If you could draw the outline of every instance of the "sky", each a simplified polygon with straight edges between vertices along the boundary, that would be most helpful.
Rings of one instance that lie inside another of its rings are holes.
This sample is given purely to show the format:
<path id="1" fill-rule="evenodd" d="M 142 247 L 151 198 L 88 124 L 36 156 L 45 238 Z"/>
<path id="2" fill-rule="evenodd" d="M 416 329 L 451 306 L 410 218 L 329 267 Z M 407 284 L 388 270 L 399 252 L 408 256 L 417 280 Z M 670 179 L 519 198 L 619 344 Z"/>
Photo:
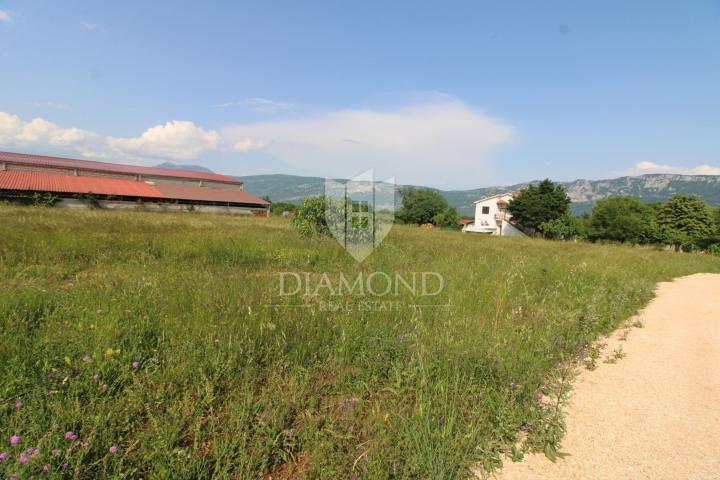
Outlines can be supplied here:
<path id="1" fill-rule="evenodd" d="M 457 189 L 509 184 L 548 177 L 558 181 L 607 178 L 648 173 L 720 174 L 720 1 L 496 1 L 366 1 L 147 2 L 0 0 L 0 149 L 149 166 L 166 161 L 207 166 L 217 172 L 235 175 L 278 173 L 348 178 L 372 168 L 378 179 L 394 176 L 398 183 Z"/>

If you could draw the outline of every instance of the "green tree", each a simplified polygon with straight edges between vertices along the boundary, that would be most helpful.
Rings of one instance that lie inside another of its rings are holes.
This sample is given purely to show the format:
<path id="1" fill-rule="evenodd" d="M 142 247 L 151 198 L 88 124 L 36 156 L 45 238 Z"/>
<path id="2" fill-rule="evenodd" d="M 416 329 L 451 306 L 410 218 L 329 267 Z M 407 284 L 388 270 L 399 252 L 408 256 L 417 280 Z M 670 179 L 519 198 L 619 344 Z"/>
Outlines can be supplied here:
<path id="1" fill-rule="evenodd" d="M 512 216 L 514 222 L 524 229 L 531 232 L 539 231 L 542 233 L 541 225 L 560 218 L 569 214 L 570 200 L 562 185 L 555 185 L 550 179 L 545 179 L 537 185 L 531 185 L 521 191 L 508 205 L 508 210 Z"/>
<path id="2" fill-rule="evenodd" d="M 690 249 L 700 239 L 711 236 L 715 232 L 716 224 L 710 207 L 697 197 L 684 195 L 677 195 L 661 205 L 658 209 L 657 216 L 657 222 L 668 243 L 674 244 L 677 251 L 681 248 Z"/>
<path id="3" fill-rule="evenodd" d="M 653 207 L 642 203 L 638 197 L 610 197 L 599 201 L 593 206 L 588 235 L 592 241 L 602 239 L 622 242 L 639 243 L 653 243 L 659 240 L 655 223 L 655 216 Z"/>
<path id="4" fill-rule="evenodd" d="M 396 218 L 399 222 L 410 224 L 419 224 L 434 223 L 434 218 L 439 214 L 447 210 L 448 206 L 447 200 L 438 192 L 432 189 L 420 188 L 405 188 L 399 191 L 402 197 L 402 208 L 396 213 Z"/>
<path id="5" fill-rule="evenodd" d="M 447 208 L 433 217 L 433 223 L 437 226 L 447 228 L 459 228 L 460 217 L 456 208 L 452 206 L 448 206 Z"/>

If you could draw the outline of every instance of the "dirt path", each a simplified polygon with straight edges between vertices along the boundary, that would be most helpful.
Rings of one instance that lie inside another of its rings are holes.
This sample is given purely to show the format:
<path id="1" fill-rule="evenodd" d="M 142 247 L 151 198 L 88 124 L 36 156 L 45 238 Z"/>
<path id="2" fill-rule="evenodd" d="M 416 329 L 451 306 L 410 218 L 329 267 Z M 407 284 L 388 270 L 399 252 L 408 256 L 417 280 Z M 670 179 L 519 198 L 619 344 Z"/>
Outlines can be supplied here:
<path id="1" fill-rule="evenodd" d="M 657 298 L 637 316 L 645 328 L 632 328 L 626 341 L 619 341 L 621 330 L 609 340 L 603 359 L 620 345 L 627 356 L 610 365 L 599 361 L 597 370 L 582 372 L 575 382 L 567 411 L 567 434 L 561 450 L 571 455 L 554 464 L 541 455 L 530 455 L 521 463 L 506 462 L 506 466 L 496 478 L 503 480 L 566 479 L 674 479 L 720 479 L 720 275 L 697 274 L 659 285 Z"/>

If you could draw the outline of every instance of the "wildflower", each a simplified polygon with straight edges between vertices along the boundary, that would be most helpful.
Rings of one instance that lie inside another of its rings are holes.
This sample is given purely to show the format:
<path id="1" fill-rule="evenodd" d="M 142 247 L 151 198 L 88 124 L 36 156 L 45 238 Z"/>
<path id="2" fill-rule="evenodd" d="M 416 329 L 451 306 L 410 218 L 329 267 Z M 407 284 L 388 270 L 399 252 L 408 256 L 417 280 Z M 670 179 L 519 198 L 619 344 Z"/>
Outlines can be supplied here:
<path id="1" fill-rule="evenodd" d="M 48 464 L 46 464 L 42 467 L 42 471 L 46 473 L 50 471 L 50 465 Z"/>
<path id="2" fill-rule="evenodd" d="M 10 444 L 14 446 L 20 444 L 21 440 L 21 437 L 16 435 L 12 435 L 10 439 Z"/>
<path id="3" fill-rule="evenodd" d="M 69 466 L 69 464 L 67 463 L 63 463 L 62 467 L 63 469 L 67 469 Z"/>
<path id="4" fill-rule="evenodd" d="M 39 449 L 37 448 L 30 448 L 25 452 L 30 455 L 35 455 L 39 453 Z"/>
<path id="5" fill-rule="evenodd" d="M 87 355 L 85 355 L 82 360 L 85 363 L 89 363 L 91 361 L 91 357 Z"/>
<path id="6" fill-rule="evenodd" d="M 25 453 L 21 453 L 18 458 L 18 462 L 23 464 L 28 462 L 29 458 L 27 454 Z"/>
<path id="7" fill-rule="evenodd" d="M 17 401 L 15 404 L 16 409 L 19 409 L 23 407 L 23 403 L 21 401 Z"/>
<path id="8" fill-rule="evenodd" d="M 101 388 L 104 390 L 107 390 L 108 388 L 108 384 L 102 384 Z"/>
<path id="9" fill-rule="evenodd" d="M 94 374 L 92 378 L 93 378 L 94 381 L 98 381 L 100 377 L 98 373 Z"/>
<path id="10" fill-rule="evenodd" d="M 65 438 L 71 440 L 75 440 L 77 439 L 77 435 L 70 431 L 69 431 L 64 434 Z"/>
<path id="11" fill-rule="evenodd" d="M 51 455 L 54 456 L 56 456 L 60 454 L 60 450 L 58 449 L 54 449 L 51 451 Z"/>
<path id="12" fill-rule="evenodd" d="M 141 364 L 137 361 L 133 361 L 132 364 L 133 369 L 138 369 L 140 365 Z"/>
<path id="13" fill-rule="evenodd" d="M 114 445 L 110 447 L 108 451 L 109 451 L 109 453 L 114 455 L 115 454 L 119 451 L 118 450 L 117 446 Z"/>
<path id="14" fill-rule="evenodd" d="M 84 449 L 89 449 L 89 445 L 90 446 L 88 442 L 86 442 L 82 443 L 83 450 Z"/>
<path id="15" fill-rule="evenodd" d="M 8 455 L 7 453 L 3 452 L 1 452 L 0 455 L 0 462 L 4 462 L 7 459 Z"/>

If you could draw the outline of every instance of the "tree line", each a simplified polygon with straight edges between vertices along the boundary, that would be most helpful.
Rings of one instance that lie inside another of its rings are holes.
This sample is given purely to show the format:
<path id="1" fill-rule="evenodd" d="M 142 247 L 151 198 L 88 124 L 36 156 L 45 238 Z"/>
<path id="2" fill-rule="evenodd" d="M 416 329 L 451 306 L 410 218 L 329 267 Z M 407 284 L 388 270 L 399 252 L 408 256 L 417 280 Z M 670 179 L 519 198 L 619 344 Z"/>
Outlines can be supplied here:
<path id="1" fill-rule="evenodd" d="M 527 233 L 551 239 L 583 239 L 591 241 L 609 241 L 634 244 L 671 245 L 677 250 L 691 251 L 696 250 L 705 250 L 720 255 L 720 207 L 712 208 L 698 197 L 683 195 L 677 195 L 664 202 L 646 203 L 635 197 L 609 197 L 596 202 L 590 214 L 575 216 L 570 213 L 570 200 L 564 188 L 547 179 L 536 185 L 531 185 L 524 189 L 509 203 L 508 210 L 516 224 Z"/>

